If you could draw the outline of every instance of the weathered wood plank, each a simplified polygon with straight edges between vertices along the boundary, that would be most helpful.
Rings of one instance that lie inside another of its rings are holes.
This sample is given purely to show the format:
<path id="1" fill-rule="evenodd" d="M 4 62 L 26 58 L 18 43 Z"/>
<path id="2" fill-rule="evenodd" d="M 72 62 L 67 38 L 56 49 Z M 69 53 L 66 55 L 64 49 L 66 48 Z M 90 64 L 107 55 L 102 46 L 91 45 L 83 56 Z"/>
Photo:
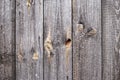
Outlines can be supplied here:
<path id="1" fill-rule="evenodd" d="M 15 33 L 14 35 L 15 29 L 15 0 L 0 0 L 0 80 L 14 80 L 15 78 L 15 56 L 14 58 L 15 52 Z"/>
<path id="2" fill-rule="evenodd" d="M 43 80 L 43 0 L 16 0 L 16 80 Z"/>
<path id="3" fill-rule="evenodd" d="M 44 58 L 44 80 L 72 80 L 72 61 L 71 44 L 71 12 L 71 0 L 44 0 L 44 47 L 45 45 L 44 51 L 45 49 Z"/>
<path id="4" fill-rule="evenodd" d="M 73 80 L 101 80 L 101 0 L 73 0 Z M 81 24 L 83 24 L 83 27 L 81 26 L 77 26 Z M 96 34 L 95 34 L 91 32 L 95 32 Z M 96 32 L 97 29 L 97 33 Z"/>
<path id="5" fill-rule="evenodd" d="M 103 18 L 102 16 L 103 36 L 102 34 L 103 38 L 103 80 L 120 80 L 120 0 L 102 0 L 102 10 Z"/>

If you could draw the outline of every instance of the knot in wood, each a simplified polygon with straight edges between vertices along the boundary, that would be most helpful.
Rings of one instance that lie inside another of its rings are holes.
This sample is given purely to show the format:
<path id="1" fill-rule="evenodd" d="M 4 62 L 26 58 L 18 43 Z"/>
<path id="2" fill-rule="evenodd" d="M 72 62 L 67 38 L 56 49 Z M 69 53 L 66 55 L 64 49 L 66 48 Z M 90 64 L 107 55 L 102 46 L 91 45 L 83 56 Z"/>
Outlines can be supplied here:
<path id="1" fill-rule="evenodd" d="M 77 24 L 77 27 L 78 31 L 83 31 L 84 27 L 83 24 Z"/>
<path id="2" fill-rule="evenodd" d="M 50 56 L 51 51 L 52 53 L 53 48 L 52 43 L 50 39 L 46 39 L 44 46 L 46 51 L 47 51 L 48 55 L 49 58 Z"/>
<path id="3" fill-rule="evenodd" d="M 90 29 L 89 27 L 86 34 L 89 36 L 92 36 L 96 34 L 97 32 L 98 31 L 94 28 L 90 27 Z"/>

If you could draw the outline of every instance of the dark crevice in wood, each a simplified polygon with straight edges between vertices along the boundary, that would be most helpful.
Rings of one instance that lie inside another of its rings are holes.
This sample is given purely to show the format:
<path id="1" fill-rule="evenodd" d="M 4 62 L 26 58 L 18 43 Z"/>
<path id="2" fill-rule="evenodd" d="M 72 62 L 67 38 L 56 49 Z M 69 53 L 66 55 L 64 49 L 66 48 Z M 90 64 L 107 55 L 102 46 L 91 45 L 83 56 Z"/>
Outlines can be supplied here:
<path id="1" fill-rule="evenodd" d="M 12 72 L 13 76 L 12 74 L 12 80 L 16 80 L 16 65 L 15 67 L 16 63 L 16 0 L 13 0 L 12 5 L 12 7 L 15 9 L 12 9 L 12 21 L 13 19 L 12 23 L 12 27 L 13 25 L 12 30 L 12 40 L 11 38 L 12 42 L 11 41 L 12 45 L 12 54 L 13 55 L 12 59 L 13 57 L 12 62 L 13 60 L 12 65 Z"/>
<path id="2" fill-rule="evenodd" d="M 83 24 L 83 29 L 85 29 L 85 23 L 83 18 L 83 14 L 82 16 L 81 14 L 78 22 L 78 24 Z"/>
<path id="3" fill-rule="evenodd" d="M 51 51 L 50 54 L 51 59 L 54 55 Z"/>
<path id="4" fill-rule="evenodd" d="M 73 0 L 71 0 L 71 32 L 72 44 L 72 52 L 71 50 L 72 54 L 72 80 L 73 80 L 73 71 L 74 73 L 73 68 L 73 39 L 74 41 L 73 36 Z"/>
<path id="5" fill-rule="evenodd" d="M 104 44 L 103 35 L 104 35 L 103 32 L 104 31 L 103 26 L 103 22 L 104 24 L 103 19 L 103 12 L 104 6 L 103 8 L 104 4 L 103 6 L 104 2 L 104 0 L 101 0 L 101 80 L 105 79 L 103 78 L 104 74 L 103 75 L 104 62 L 104 56 L 103 53 L 104 55 L 103 48 L 104 50 L 104 45 L 103 42 Z"/>
<path id="6" fill-rule="evenodd" d="M 44 45 L 45 40 L 44 42 L 45 36 L 44 37 L 45 30 L 44 32 L 45 28 L 44 30 L 45 25 L 44 16 L 44 0 L 43 1 L 43 44 L 41 45 L 45 46 Z M 44 61 L 45 57 L 45 51 L 44 53 L 45 48 L 43 46 L 43 80 L 44 80 L 44 74 L 45 76 L 44 72 L 45 74 L 44 69 L 45 69 L 44 67 L 45 63 L 44 65 L 45 59 Z"/>
<path id="7" fill-rule="evenodd" d="M 67 39 L 65 43 L 66 46 L 70 44 L 71 44 L 71 39 Z"/>

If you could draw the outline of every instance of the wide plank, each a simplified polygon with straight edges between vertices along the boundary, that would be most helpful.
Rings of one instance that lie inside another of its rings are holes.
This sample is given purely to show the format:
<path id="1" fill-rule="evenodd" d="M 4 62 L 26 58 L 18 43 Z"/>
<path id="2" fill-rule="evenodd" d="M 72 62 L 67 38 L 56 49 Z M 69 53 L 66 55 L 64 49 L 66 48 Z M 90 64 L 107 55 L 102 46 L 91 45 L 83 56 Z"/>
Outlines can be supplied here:
<path id="1" fill-rule="evenodd" d="M 101 80 L 101 70 L 102 72 L 101 65 L 101 33 L 101 0 L 73 0 L 73 80 Z"/>
<path id="2" fill-rule="evenodd" d="M 72 63 L 71 42 L 72 44 L 71 31 L 72 28 L 71 21 L 72 23 L 71 18 L 71 0 L 44 0 L 44 80 L 72 80 Z"/>
<path id="3" fill-rule="evenodd" d="M 101 80 L 120 80 L 120 0 L 102 0 L 102 22 L 103 30 L 102 28 L 103 33 L 102 36 L 103 36 L 102 38 L 103 42 L 102 47 L 103 45 L 103 62 L 102 60 L 103 64 L 103 79 Z"/>
<path id="4" fill-rule="evenodd" d="M 15 78 L 15 0 L 0 0 L 0 80 L 14 80 Z"/>
<path id="5" fill-rule="evenodd" d="M 16 80 L 43 80 L 43 0 L 16 0 Z"/>

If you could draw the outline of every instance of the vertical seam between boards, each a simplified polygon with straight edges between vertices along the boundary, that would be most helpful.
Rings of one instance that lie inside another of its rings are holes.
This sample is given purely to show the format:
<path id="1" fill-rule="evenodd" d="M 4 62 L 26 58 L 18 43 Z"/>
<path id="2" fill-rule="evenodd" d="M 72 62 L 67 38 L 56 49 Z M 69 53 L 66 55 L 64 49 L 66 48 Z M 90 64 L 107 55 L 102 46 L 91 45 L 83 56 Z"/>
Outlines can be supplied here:
<path id="1" fill-rule="evenodd" d="M 13 38 L 12 43 L 12 55 L 13 59 L 11 60 L 13 60 L 12 65 L 12 71 L 13 75 L 12 76 L 13 80 L 16 80 L 16 0 L 12 1 L 13 6 L 11 7 L 15 9 L 13 10 L 12 11 L 12 16 L 11 14 L 12 18 L 12 26 L 13 24 L 12 30 L 13 32 L 12 33 L 13 37 L 11 38 Z"/>
<path id="2" fill-rule="evenodd" d="M 15 21 L 14 24 L 14 46 L 13 44 L 14 48 L 13 50 L 14 58 L 14 64 L 13 64 L 15 67 L 14 68 L 14 72 L 13 70 L 14 74 L 14 78 L 13 76 L 14 79 L 12 80 L 16 80 L 16 5 L 16 0 L 13 1 L 15 1 L 14 4 L 14 9 L 15 7 L 14 12 L 14 16 L 15 14 L 14 21 Z"/>
<path id="3" fill-rule="evenodd" d="M 72 41 L 72 80 L 73 80 L 73 0 L 71 0 L 71 24 L 72 28 L 71 26 L 72 31 L 71 29 L 72 33 L 71 31 Z"/>
<path id="4" fill-rule="evenodd" d="M 103 1 L 101 0 L 101 80 L 103 80 L 103 65 L 104 67 L 103 61 L 104 63 L 103 58 L 104 60 L 103 55 Z"/>
<path id="5" fill-rule="evenodd" d="M 42 0 L 43 6 L 42 4 L 43 8 L 43 80 L 44 80 L 44 0 Z"/>

